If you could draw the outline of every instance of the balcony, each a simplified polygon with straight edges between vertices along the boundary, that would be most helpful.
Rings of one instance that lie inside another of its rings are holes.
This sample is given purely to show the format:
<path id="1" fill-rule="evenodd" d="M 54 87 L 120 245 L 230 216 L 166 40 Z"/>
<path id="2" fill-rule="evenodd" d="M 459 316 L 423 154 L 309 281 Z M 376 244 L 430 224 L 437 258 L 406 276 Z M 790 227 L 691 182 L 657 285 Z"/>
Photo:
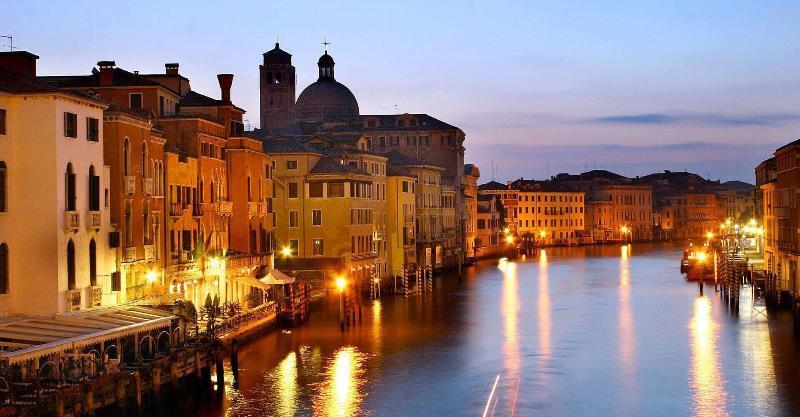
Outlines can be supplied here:
<path id="1" fill-rule="evenodd" d="M 90 286 L 85 288 L 85 298 L 89 307 L 94 307 L 102 305 L 102 296 L 103 292 L 101 286 Z"/>
<path id="2" fill-rule="evenodd" d="M 216 212 L 220 215 L 225 216 L 229 216 L 232 214 L 233 208 L 233 203 L 230 201 L 219 201 L 215 203 L 213 203 L 217 205 Z"/>
<path id="3" fill-rule="evenodd" d="M 258 203 L 256 202 L 248 202 L 248 216 L 249 218 L 253 218 L 257 217 L 258 209 Z"/>
<path id="4" fill-rule="evenodd" d="M 136 181 L 134 176 L 125 176 L 124 179 L 124 183 L 125 191 L 126 195 L 134 195 L 136 186 L 135 188 Z"/>
<path id="5" fill-rule="evenodd" d="M 385 234 L 385 230 L 375 230 L 373 234 L 373 240 L 376 241 L 380 241 L 385 240 L 386 235 Z"/>
<path id="6" fill-rule="evenodd" d="M 96 231 L 100 229 L 102 225 L 102 213 L 99 211 L 88 211 L 87 216 L 87 228 L 90 230 L 94 230 Z"/>
<path id="7" fill-rule="evenodd" d="M 72 210 L 74 211 L 64 211 L 64 227 L 66 232 L 72 231 L 76 232 L 80 227 L 80 212 Z"/>
<path id="8" fill-rule="evenodd" d="M 64 299 L 67 312 L 68 311 L 75 311 L 80 310 L 81 306 L 81 290 L 66 290 L 64 293 Z"/>
<path id="9" fill-rule="evenodd" d="M 192 216 L 195 217 L 202 217 L 204 212 L 203 209 L 202 205 L 198 203 L 194 203 L 193 205 L 192 203 Z"/>
<path id="10" fill-rule="evenodd" d="M 259 207 L 258 209 L 259 217 L 264 217 L 268 215 L 269 213 L 269 207 L 268 203 L 264 202 L 259 202 Z"/>
<path id="11" fill-rule="evenodd" d="M 143 181 L 143 191 L 145 195 L 152 196 L 153 194 L 154 187 L 154 183 L 153 178 L 144 178 Z"/>
<path id="12" fill-rule="evenodd" d="M 155 250 L 154 245 L 150 244 L 151 245 L 144 245 L 144 258 L 147 262 L 148 261 L 155 259 Z"/>
<path id="13" fill-rule="evenodd" d="M 187 250 L 183 250 L 178 253 L 177 259 L 179 263 L 187 263 L 191 261 L 192 261 L 192 259 L 191 252 Z"/>
<path id="14" fill-rule="evenodd" d="M 136 261 L 136 247 L 127 247 L 123 248 L 123 262 L 132 262 Z"/>
<path id="15" fill-rule="evenodd" d="M 414 216 L 412 215 L 407 214 L 405 215 L 404 216 L 404 223 L 407 224 L 413 224 L 414 222 Z"/>
<path id="16" fill-rule="evenodd" d="M 170 203 L 169 208 L 170 213 L 170 217 L 172 217 L 176 218 L 181 217 L 184 213 L 187 207 L 187 206 L 181 203 Z"/>

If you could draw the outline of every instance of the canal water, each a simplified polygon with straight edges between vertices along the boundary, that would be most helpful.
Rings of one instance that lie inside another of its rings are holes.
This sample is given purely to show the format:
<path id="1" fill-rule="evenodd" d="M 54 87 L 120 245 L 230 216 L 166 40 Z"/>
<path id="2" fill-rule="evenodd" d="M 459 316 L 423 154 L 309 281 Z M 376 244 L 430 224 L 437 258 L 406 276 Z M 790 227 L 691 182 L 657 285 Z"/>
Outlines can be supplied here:
<path id="1" fill-rule="evenodd" d="M 362 322 L 343 333 L 339 332 L 337 296 L 313 314 L 308 325 L 286 332 L 273 332 L 241 347 L 239 387 L 227 386 L 223 401 L 183 405 L 179 414 L 247 416 L 715 416 L 720 415 L 787 416 L 800 414 L 800 366 L 798 345 L 791 332 L 791 317 L 784 313 L 764 313 L 743 304 L 740 314 L 732 314 L 711 285 L 702 297 L 696 284 L 687 283 L 679 272 L 680 247 L 634 243 L 633 245 L 550 249 L 516 261 L 487 261 L 467 270 L 462 283 L 454 276 L 437 277 L 433 294 L 391 297 L 364 305 Z"/>

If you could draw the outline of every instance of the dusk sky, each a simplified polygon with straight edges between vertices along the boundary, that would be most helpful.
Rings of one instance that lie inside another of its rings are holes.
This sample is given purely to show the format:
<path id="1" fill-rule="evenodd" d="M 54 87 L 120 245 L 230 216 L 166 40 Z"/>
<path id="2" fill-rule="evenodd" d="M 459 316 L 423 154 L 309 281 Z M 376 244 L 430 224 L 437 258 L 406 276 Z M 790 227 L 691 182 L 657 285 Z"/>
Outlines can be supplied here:
<path id="1" fill-rule="evenodd" d="M 234 73 L 233 100 L 247 110 L 251 128 L 258 122 L 258 67 L 263 52 L 272 48 L 278 35 L 282 48 L 291 53 L 298 72 L 298 92 L 317 78 L 316 60 L 322 52 L 322 37 L 330 39 L 337 79 L 352 89 L 363 113 L 424 112 L 462 128 L 466 132 L 467 161 L 478 164 L 484 182 L 492 178 L 491 160 L 497 165 L 496 178 L 543 178 L 549 174 L 603 167 L 632 177 L 666 169 L 693 171 L 713 179 L 753 181 L 753 167 L 777 146 L 800 137 L 800 5 L 797 1 L 578 2 L 332 1 L 320 2 L 288 1 L 218 2 L 104 2 L 72 1 L 67 4 L 32 1 L 5 2 L 0 18 L 0 35 L 13 35 L 15 47 L 40 55 L 39 74 L 87 74 L 98 60 L 115 60 L 120 67 L 146 73 L 163 72 L 165 62 L 180 62 L 181 73 L 191 79 L 193 89 L 218 98 L 217 73 Z"/>

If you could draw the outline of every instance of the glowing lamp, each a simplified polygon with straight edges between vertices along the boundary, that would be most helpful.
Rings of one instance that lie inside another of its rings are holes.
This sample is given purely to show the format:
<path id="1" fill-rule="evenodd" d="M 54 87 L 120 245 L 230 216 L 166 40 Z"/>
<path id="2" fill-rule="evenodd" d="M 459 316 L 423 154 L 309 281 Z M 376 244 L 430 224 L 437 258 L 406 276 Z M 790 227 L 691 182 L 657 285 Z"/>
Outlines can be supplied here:
<path id="1" fill-rule="evenodd" d="M 341 291 L 343 291 L 346 285 L 346 282 L 344 278 L 342 277 L 340 277 L 336 279 L 335 283 L 337 288 Z"/>
<path id="2" fill-rule="evenodd" d="M 506 236 L 505 240 L 507 244 L 513 244 L 515 239 L 514 240 L 514 236 L 510 235 L 507 235 L 509 236 Z"/>
<path id="3" fill-rule="evenodd" d="M 285 257 L 291 256 L 292 252 L 292 251 L 291 247 L 287 246 L 286 246 L 281 249 L 281 254 L 284 258 Z"/>
<path id="4" fill-rule="evenodd" d="M 151 270 L 147 272 L 146 277 L 147 281 L 150 283 L 154 283 L 157 279 L 157 274 L 155 271 Z"/>
<path id="5" fill-rule="evenodd" d="M 707 254 L 704 252 L 699 252 L 697 255 L 697 259 L 700 263 L 704 263 L 707 259 Z"/>
<path id="6" fill-rule="evenodd" d="M 714 236 L 713 232 L 710 231 L 706 233 L 706 238 L 710 240 L 714 238 Z"/>

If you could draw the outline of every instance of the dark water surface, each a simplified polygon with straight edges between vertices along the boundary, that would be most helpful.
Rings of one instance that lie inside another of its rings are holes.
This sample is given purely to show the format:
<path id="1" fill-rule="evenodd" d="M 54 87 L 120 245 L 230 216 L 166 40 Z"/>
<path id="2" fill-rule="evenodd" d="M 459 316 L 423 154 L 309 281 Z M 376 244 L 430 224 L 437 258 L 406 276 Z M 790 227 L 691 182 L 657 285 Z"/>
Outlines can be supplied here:
<path id="1" fill-rule="evenodd" d="M 696 415 L 787 416 L 800 414 L 800 370 L 798 346 L 791 332 L 791 317 L 784 313 L 761 314 L 744 304 L 739 315 L 730 314 L 721 298 L 709 286 L 701 297 L 696 284 L 687 284 L 678 271 L 680 247 L 637 244 L 630 246 L 555 248 L 515 262 L 485 262 L 469 270 L 461 285 L 455 276 L 437 277 L 434 294 L 387 298 L 366 304 L 362 323 L 339 333 L 337 296 L 312 315 L 311 323 L 288 333 L 273 332 L 241 348 L 239 389 L 228 387 L 222 404 L 197 406 L 192 415 L 273 416 L 481 416 L 559 416 L 675 416 Z"/>

